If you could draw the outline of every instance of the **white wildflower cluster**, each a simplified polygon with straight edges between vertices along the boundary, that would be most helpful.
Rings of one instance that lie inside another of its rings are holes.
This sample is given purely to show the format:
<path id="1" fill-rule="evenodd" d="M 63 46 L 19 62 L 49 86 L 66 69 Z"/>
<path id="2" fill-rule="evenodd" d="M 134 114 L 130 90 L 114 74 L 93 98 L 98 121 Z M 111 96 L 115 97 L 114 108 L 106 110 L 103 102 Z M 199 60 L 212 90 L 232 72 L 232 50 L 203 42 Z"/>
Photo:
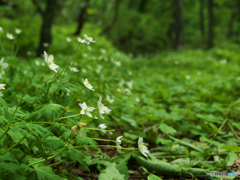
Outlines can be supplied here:
<path id="1" fill-rule="evenodd" d="M 0 80 L 4 74 L 5 74 L 4 69 L 8 67 L 8 64 L 6 63 L 4 63 L 4 58 L 1 58 L 0 63 Z M 4 96 L 3 95 L 1 91 L 2 90 L 6 88 L 4 86 L 7 84 L 0 84 L 0 97 Z"/>
<path id="2" fill-rule="evenodd" d="M 15 39 L 15 36 L 12 34 L 8 32 L 7 31 L 6 36 L 7 38 L 11 40 Z M 21 29 L 17 28 L 15 28 L 15 34 L 19 34 L 23 31 Z M 3 33 L 3 29 L 4 28 L 0 27 L 0 33 Z"/>
<path id="3" fill-rule="evenodd" d="M 82 39 L 79 37 L 78 36 L 77 41 L 83 44 L 89 45 L 91 43 L 97 42 L 92 40 L 94 39 L 92 37 L 88 37 L 85 33 L 84 35 L 84 39 Z"/>

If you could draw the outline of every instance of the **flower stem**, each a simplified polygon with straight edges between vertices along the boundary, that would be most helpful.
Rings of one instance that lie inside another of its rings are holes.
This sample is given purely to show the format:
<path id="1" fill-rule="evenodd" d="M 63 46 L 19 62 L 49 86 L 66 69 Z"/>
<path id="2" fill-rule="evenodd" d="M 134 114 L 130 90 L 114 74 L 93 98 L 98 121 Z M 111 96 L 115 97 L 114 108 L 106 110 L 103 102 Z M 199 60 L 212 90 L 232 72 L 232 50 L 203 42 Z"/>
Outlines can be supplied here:
<path id="1" fill-rule="evenodd" d="M 25 136 L 12 146 L 2 153 L 1 156 L 3 155 L 9 151 L 16 146 L 22 141 L 25 139 L 26 135 Z"/>
<path id="2" fill-rule="evenodd" d="M 46 66 L 47 65 L 43 66 L 37 70 L 30 80 L 27 86 L 27 88 L 21 97 L 20 101 L 19 101 L 17 106 L 14 112 L 10 121 L 9 120 L 9 125 L 11 125 L 13 119 L 17 111 L 17 109 L 18 109 L 23 98 L 26 94 L 30 84 L 31 84 L 32 81 L 35 76 L 42 68 Z"/>
<path id="3" fill-rule="evenodd" d="M 61 154 L 66 148 L 65 146 L 61 151 L 52 156 L 48 157 L 47 160 L 48 160 L 52 159 L 57 156 Z M 30 164 L 26 166 L 32 166 L 39 163 L 47 161 L 45 160 L 47 159 L 43 159 L 43 160 L 38 161 Z"/>

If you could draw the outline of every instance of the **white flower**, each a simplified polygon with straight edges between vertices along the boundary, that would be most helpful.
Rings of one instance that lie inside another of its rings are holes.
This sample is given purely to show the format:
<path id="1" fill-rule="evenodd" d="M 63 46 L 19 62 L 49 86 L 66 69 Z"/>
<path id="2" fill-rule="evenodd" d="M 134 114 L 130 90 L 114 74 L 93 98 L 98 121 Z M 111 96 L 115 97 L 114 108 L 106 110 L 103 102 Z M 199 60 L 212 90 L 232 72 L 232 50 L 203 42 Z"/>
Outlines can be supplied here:
<path id="1" fill-rule="evenodd" d="M 110 99 L 110 96 L 108 95 L 107 94 L 106 99 L 109 103 L 113 103 L 114 101 L 114 99 Z"/>
<path id="2" fill-rule="evenodd" d="M 71 42 L 71 39 L 68 37 L 66 37 L 66 41 L 69 42 Z"/>
<path id="3" fill-rule="evenodd" d="M 6 37 L 11 40 L 13 40 L 15 37 L 11 34 L 7 33 Z"/>
<path id="4" fill-rule="evenodd" d="M 140 151 L 144 156 L 149 157 L 144 153 L 149 153 L 149 152 L 148 148 L 144 145 L 143 144 L 143 138 L 141 137 L 139 137 L 138 143 L 138 147 Z"/>
<path id="5" fill-rule="evenodd" d="M 3 30 L 1 26 L 0 28 L 0 32 L 3 32 Z"/>
<path id="6" fill-rule="evenodd" d="M 226 64 L 227 62 L 227 60 L 225 59 L 223 60 L 221 60 L 220 63 L 222 64 Z"/>
<path id="7" fill-rule="evenodd" d="M 131 77 L 132 73 L 130 70 L 128 73 Z"/>
<path id="8" fill-rule="evenodd" d="M 120 139 L 124 136 L 120 136 L 116 138 L 116 146 L 119 148 L 121 148 L 120 143 L 121 145 L 121 140 Z"/>
<path id="9" fill-rule="evenodd" d="M 0 90 L 5 89 L 4 86 L 7 84 L 0 84 Z"/>
<path id="10" fill-rule="evenodd" d="M 132 92 L 128 89 L 125 89 L 124 92 L 128 95 Z"/>
<path id="11" fill-rule="evenodd" d="M 131 90 L 133 86 L 133 81 L 129 81 L 128 83 L 127 81 L 127 85 Z"/>
<path id="12" fill-rule="evenodd" d="M 8 64 L 6 63 L 4 63 L 4 58 L 1 58 L 0 63 L 0 71 L 1 75 L 6 73 L 3 72 L 5 71 L 3 70 L 8 67 Z"/>
<path id="13" fill-rule="evenodd" d="M 88 79 L 84 79 L 86 80 L 82 79 L 85 86 L 89 89 L 93 91 L 95 91 L 92 86 L 89 82 Z"/>
<path id="14" fill-rule="evenodd" d="M 79 36 L 77 39 L 77 41 L 84 44 L 85 43 L 87 43 L 85 39 L 81 39 Z"/>
<path id="15" fill-rule="evenodd" d="M 86 69 L 82 68 L 82 72 L 85 73 L 86 73 Z"/>
<path id="16" fill-rule="evenodd" d="M 66 95 L 67 96 L 69 96 L 70 90 L 71 89 L 65 88 L 67 92 Z"/>
<path id="17" fill-rule="evenodd" d="M 103 54 L 107 53 L 106 52 L 106 50 L 104 49 L 100 49 L 100 52 Z"/>
<path id="18" fill-rule="evenodd" d="M 122 87 L 124 85 L 125 81 L 122 79 L 119 83 L 120 86 Z"/>
<path id="19" fill-rule="evenodd" d="M 140 99 L 138 98 L 134 99 L 137 101 L 135 102 L 140 102 Z"/>
<path id="20" fill-rule="evenodd" d="M 100 124 L 99 126 L 100 130 L 101 128 L 105 134 L 106 131 L 103 130 L 105 129 L 108 127 L 104 124 Z"/>
<path id="21" fill-rule="evenodd" d="M 185 76 L 187 80 L 190 80 L 192 78 L 188 75 Z"/>
<path id="22" fill-rule="evenodd" d="M 73 67 L 69 67 L 71 71 L 76 72 L 80 71 L 76 68 L 74 67 Z"/>
<path id="23" fill-rule="evenodd" d="M 47 54 L 44 50 L 44 55 L 45 61 L 50 69 L 56 72 L 57 72 L 56 68 L 60 67 L 59 66 L 55 64 L 54 65 L 53 59 L 54 61 L 54 56 L 52 55 L 47 56 Z"/>
<path id="24" fill-rule="evenodd" d="M 17 28 L 16 27 L 15 32 L 16 34 L 20 34 L 22 30 Z"/>
<path id="25" fill-rule="evenodd" d="M 5 89 L 4 86 L 7 84 L 0 84 L 0 90 Z M 0 92 L 0 97 L 4 96 L 3 95 L 1 91 Z"/>
<path id="26" fill-rule="evenodd" d="M 95 40 L 94 42 L 92 37 L 88 37 L 85 33 L 84 35 L 85 39 L 86 39 L 87 43 L 88 44 L 96 42 Z"/>
<path id="27" fill-rule="evenodd" d="M 102 119 L 103 119 L 105 118 L 101 115 L 104 114 L 108 114 L 111 110 L 107 108 L 109 107 L 104 106 L 101 102 L 102 99 L 100 95 L 100 98 L 98 102 L 98 106 L 99 114 Z"/>
<path id="28" fill-rule="evenodd" d="M 79 105 L 82 109 L 80 112 L 80 114 L 85 114 L 90 117 L 92 117 L 91 113 L 89 112 L 92 111 L 96 108 L 92 107 L 88 107 L 85 102 L 82 104 L 79 103 Z"/>
<path id="29" fill-rule="evenodd" d="M 39 61 L 35 60 L 35 64 L 38 66 L 40 66 L 40 65 Z"/>
<path id="30" fill-rule="evenodd" d="M 43 43 L 44 48 L 45 47 L 49 47 L 49 43 Z"/>
<path id="31" fill-rule="evenodd" d="M 112 61 L 115 65 L 120 66 L 121 66 L 121 61 L 114 61 L 112 58 Z"/>

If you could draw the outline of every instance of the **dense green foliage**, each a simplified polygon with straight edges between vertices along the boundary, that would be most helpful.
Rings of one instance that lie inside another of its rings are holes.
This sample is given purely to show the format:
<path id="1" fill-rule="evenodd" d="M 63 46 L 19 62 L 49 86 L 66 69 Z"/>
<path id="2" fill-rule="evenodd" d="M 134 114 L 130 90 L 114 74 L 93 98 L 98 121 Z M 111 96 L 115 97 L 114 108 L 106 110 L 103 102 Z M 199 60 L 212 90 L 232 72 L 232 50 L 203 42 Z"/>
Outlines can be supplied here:
<path id="1" fill-rule="evenodd" d="M 165 45 L 158 42 L 158 36 L 166 37 L 155 30 L 155 25 L 161 27 L 156 16 L 141 14 L 135 10 L 127 10 L 127 0 L 121 4 L 121 13 L 129 12 L 129 17 L 125 19 L 120 19 L 114 28 L 106 37 L 98 35 L 101 30 L 99 24 L 86 23 L 82 32 L 93 38 L 94 43 L 84 35 L 79 36 L 87 42 L 80 43 L 75 36 L 70 35 L 75 27 L 70 19 L 65 27 L 60 20 L 69 18 L 67 12 L 64 17 L 58 17 L 52 30 L 53 34 L 53 41 L 47 52 L 50 62 L 50 54 L 54 54 L 54 63 L 60 67 L 56 69 L 50 64 L 46 64 L 46 56 L 35 58 L 40 22 L 40 18 L 37 14 L 31 1 L 26 1 L 17 8 L 29 10 L 31 17 L 22 14 L 15 20 L 18 12 L 9 7 L 0 7 L 5 11 L 0 11 L 4 15 L 10 15 L 0 20 L 1 27 L 0 32 L 0 97 L 0 179 L 19 180 L 29 179 L 34 180 L 79 179 L 83 178 L 72 170 L 79 169 L 85 173 L 92 172 L 101 180 L 111 179 L 128 180 L 134 173 L 139 172 L 150 180 L 175 177 L 219 179 L 223 176 L 210 177 L 210 172 L 234 172 L 232 166 L 238 157 L 240 124 L 239 119 L 240 101 L 239 97 L 240 83 L 239 46 L 230 43 L 228 48 L 219 46 L 207 51 L 197 49 L 193 50 L 167 51 L 161 53 L 134 57 L 118 50 L 113 46 L 124 34 L 122 28 L 139 29 L 133 36 L 140 36 L 141 32 L 148 34 L 147 38 L 144 34 L 138 42 L 130 40 L 125 48 L 128 52 L 141 54 L 143 50 L 150 53 L 153 48 L 161 49 Z M 99 9 L 103 4 L 93 1 L 87 12 L 91 14 L 89 21 L 96 21 Z M 154 0 L 145 7 L 147 12 L 153 7 L 152 13 L 160 13 L 157 7 L 163 4 L 167 7 L 172 4 Z M 69 1 L 65 4 L 61 1 L 57 8 L 62 9 L 61 13 L 70 11 L 75 2 Z M 141 19 L 136 28 L 133 23 L 124 22 L 137 17 Z M 189 28 L 189 33 L 200 39 L 196 32 Z M 218 1 L 217 6 L 224 7 L 226 1 Z M 112 157 L 105 150 L 110 149 L 116 152 Z M 197 11 L 198 5 L 194 3 L 192 11 Z M 72 11 L 76 16 L 78 5 Z M 7 37 L 7 33 L 11 33 L 15 38 Z M 192 35 L 189 39 L 189 44 L 193 43 Z M 144 146 L 148 147 L 150 152 L 144 151 Z M 191 5 L 190 1 L 186 1 L 186 7 Z M 165 24 L 171 23 L 167 16 Z M 84 83 L 87 78 L 92 85 Z M 150 20 L 152 25 L 145 26 Z M 123 136 L 119 145 L 119 136 Z M 84 107 L 84 102 L 90 107 Z M 102 129 L 104 123 L 107 128 Z M 235 176 L 228 176 L 232 180 Z M 124 27 L 120 24 L 129 24 Z M 104 20 L 109 21 L 110 16 Z M 163 32 L 168 31 L 162 27 Z M 143 142 L 139 141 L 142 136 Z M 158 6 L 152 4 L 157 2 Z M 44 7 L 44 3 L 39 4 Z"/>

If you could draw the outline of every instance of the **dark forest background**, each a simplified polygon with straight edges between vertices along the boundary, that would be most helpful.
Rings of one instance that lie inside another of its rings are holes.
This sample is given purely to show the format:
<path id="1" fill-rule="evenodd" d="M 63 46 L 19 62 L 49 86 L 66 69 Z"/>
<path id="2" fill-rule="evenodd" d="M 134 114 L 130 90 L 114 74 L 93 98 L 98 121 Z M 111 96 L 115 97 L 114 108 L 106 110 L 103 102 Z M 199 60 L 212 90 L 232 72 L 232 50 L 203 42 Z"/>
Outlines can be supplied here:
<path id="1" fill-rule="evenodd" d="M 13 26 L 21 28 L 29 39 L 22 39 L 21 48 L 34 45 L 38 56 L 47 48 L 42 45 L 47 42 L 51 46 L 52 38 L 52 28 L 56 25 L 69 27 L 69 35 L 78 36 L 82 34 L 85 26 L 89 24 L 93 25 L 91 31 L 101 36 L 106 36 L 117 48 L 128 53 L 136 54 L 143 54 L 156 53 L 172 49 L 177 50 L 183 48 L 196 48 L 209 49 L 215 46 L 227 46 L 231 43 L 240 43 L 240 0 L 147 0 L 81 0 L 77 1 L 73 0 L 26 0 L 22 1 L 18 0 L 1 0 L 0 3 L 0 26 L 4 26 L 8 25 L 9 29 Z M 5 19 L 12 19 L 11 23 Z"/>

